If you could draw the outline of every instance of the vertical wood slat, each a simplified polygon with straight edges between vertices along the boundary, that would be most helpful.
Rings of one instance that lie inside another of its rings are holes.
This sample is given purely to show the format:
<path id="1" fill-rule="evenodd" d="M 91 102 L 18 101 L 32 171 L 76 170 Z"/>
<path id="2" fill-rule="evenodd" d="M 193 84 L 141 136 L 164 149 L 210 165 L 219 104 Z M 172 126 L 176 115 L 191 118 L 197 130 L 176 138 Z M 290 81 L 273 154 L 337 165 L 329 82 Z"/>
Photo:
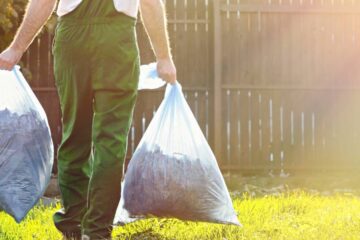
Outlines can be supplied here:
<path id="1" fill-rule="evenodd" d="M 218 159 L 222 158 L 220 154 L 222 147 L 221 131 L 222 115 L 222 106 L 221 102 L 222 88 L 221 84 L 222 78 L 222 64 L 221 60 L 222 56 L 222 49 L 221 44 L 222 46 L 221 40 L 222 42 L 221 35 L 222 37 L 221 30 L 221 17 L 220 4 L 220 0 L 213 0 L 214 6 L 214 48 L 214 134 L 215 154 Z"/>
<path id="2" fill-rule="evenodd" d="M 39 73 L 38 80 L 36 83 L 37 86 L 42 85 L 49 87 L 53 87 L 51 83 L 50 84 L 49 73 L 49 68 L 51 64 L 49 60 L 49 53 L 51 53 L 51 48 L 50 50 L 51 44 L 51 39 L 50 35 L 46 32 L 42 33 L 41 40 L 39 44 L 39 67 L 38 69 Z"/>
<path id="3" fill-rule="evenodd" d="M 29 51 L 29 57 L 28 62 L 29 70 L 30 70 L 32 74 L 31 83 L 32 86 L 38 86 L 39 78 L 39 69 L 38 65 L 39 59 L 39 53 L 38 49 L 40 40 L 41 42 L 40 38 L 36 38 L 29 48 L 28 53 Z"/>

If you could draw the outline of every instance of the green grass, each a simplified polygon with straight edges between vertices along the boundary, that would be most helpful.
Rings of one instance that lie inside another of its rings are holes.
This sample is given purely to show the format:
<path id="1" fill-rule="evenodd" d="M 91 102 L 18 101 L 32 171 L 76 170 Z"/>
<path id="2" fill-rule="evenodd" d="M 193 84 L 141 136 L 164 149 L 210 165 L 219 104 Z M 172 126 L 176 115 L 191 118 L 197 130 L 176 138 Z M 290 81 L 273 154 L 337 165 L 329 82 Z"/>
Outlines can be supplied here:
<path id="1" fill-rule="evenodd" d="M 262 239 L 282 239 L 286 240 L 299 239 L 309 240 L 354 239 L 360 239 L 360 198 L 349 194 L 326 196 L 314 195 L 302 192 L 287 193 L 276 196 L 266 196 L 259 198 L 253 198 L 243 195 L 239 197 L 233 196 L 235 209 L 239 212 L 239 219 L 245 227 L 228 226 L 216 224 L 185 222 L 172 219 L 152 219 L 144 220 L 122 227 L 115 228 L 113 235 L 115 239 L 157 239 L 206 240 L 210 239 L 229 240 L 247 239 L 251 240 Z M 7 215 L 0 213 L 0 239 L 13 240 L 42 239 L 62 239 L 52 224 L 52 214 L 59 206 L 52 208 L 38 207 L 31 211 L 25 221 L 18 225 Z"/>

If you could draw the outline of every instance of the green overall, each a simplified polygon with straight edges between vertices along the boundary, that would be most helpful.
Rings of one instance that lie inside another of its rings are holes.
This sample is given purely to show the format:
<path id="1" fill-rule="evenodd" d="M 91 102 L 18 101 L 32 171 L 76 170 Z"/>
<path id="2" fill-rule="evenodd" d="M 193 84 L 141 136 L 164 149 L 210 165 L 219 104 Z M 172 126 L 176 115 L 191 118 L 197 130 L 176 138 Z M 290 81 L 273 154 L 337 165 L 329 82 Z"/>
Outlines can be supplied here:
<path id="1" fill-rule="evenodd" d="M 57 228 L 66 236 L 73 236 L 78 237 L 82 234 L 86 234 L 92 239 L 110 238 L 113 220 L 120 197 L 120 187 L 123 171 L 123 164 L 127 147 L 127 138 L 132 119 L 133 111 L 137 95 L 137 89 L 139 74 L 139 54 L 135 31 L 136 19 L 116 11 L 112 0 L 95 1 L 91 0 L 83 0 L 80 6 L 70 13 L 60 18 L 56 31 L 56 35 L 53 49 L 55 78 L 61 105 L 63 130 L 62 140 L 58 153 L 58 177 L 63 203 L 63 209 L 54 215 L 54 221 Z"/>

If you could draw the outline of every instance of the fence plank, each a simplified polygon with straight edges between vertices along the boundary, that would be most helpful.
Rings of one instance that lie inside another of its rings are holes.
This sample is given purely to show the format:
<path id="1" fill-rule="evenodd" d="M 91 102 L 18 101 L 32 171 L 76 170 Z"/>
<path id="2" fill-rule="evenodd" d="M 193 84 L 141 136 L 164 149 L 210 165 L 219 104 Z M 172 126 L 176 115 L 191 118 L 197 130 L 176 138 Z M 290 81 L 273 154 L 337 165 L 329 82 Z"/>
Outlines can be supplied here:
<path id="1" fill-rule="evenodd" d="M 222 113 L 221 106 L 222 108 L 221 99 L 222 91 L 221 87 L 222 75 L 222 61 L 221 63 L 222 55 L 222 45 L 221 41 L 222 39 L 222 35 L 220 31 L 221 29 L 221 21 L 220 4 L 220 0 L 214 0 L 214 30 L 215 28 L 214 35 L 214 134 L 215 154 L 218 159 L 221 158 L 222 143 L 221 134 Z"/>

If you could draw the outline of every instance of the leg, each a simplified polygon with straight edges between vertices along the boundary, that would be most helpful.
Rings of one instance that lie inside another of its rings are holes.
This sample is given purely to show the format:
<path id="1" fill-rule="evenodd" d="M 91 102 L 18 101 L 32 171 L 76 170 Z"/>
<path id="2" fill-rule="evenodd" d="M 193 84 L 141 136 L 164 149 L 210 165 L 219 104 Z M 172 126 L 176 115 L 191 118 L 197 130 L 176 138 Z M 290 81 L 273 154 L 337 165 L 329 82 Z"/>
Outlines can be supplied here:
<path id="1" fill-rule="evenodd" d="M 127 148 L 127 139 L 128 133 L 131 123 L 132 115 L 136 97 L 136 91 L 125 92 L 119 91 L 99 91 L 95 93 L 95 115 L 93 128 L 94 153 L 93 166 L 89 189 L 89 208 L 84 218 L 83 223 L 85 234 L 95 239 L 104 237 L 108 238 L 111 233 L 114 216 L 119 202 L 123 164 Z"/>
<path id="2" fill-rule="evenodd" d="M 88 205 L 88 209 L 84 217 L 82 224 L 84 234 L 90 237 L 90 239 L 101 239 L 110 237 L 114 218 L 119 201 L 124 159 L 126 154 L 128 133 L 131 124 L 133 111 L 137 95 L 137 87 L 139 75 L 139 62 L 138 49 L 135 41 L 128 43 L 124 41 L 126 45 L 118 43 L 120 38 L 135 40 L 135 28 L 130 28 L 125 30 L 120 28 L 117 32 L 115 27 L 113 31 L 115 36 L 108 37 L 103 34 L 106 38 L 101 41 L 105 42 L 96 54 L 94 66 L 99 66 L 93 69 L 94 107 L 93 140 L 94 148 L 94 155 L 92 173 L 89 186 Z M 103 25 L 101 31 L 105 29 Z"/>
<path id="3" fill-rule="evenodd" d="M 58 151 L 58 178 L 64 209 L 54 214 L 54 221 L 56 226 L 65 236 L 79 238 L 81 234 L 81 221 L 86 210 L 87 192 L 90 172 L 89 164 L 89 160 L 91 153 L 91 136 L 93 112 L 92 106 L 93 100 L 91 84 L 88 68 L 83 59 L 76 58 L 82 54 L 71 54 L 68 50 L 63 47 L 55 46 L 54 50 L 55 62 L 55 76 L 61 105 L 63 130 L 62 141 Z M 61 46 L 61 43 L 56 44 Z"/>

